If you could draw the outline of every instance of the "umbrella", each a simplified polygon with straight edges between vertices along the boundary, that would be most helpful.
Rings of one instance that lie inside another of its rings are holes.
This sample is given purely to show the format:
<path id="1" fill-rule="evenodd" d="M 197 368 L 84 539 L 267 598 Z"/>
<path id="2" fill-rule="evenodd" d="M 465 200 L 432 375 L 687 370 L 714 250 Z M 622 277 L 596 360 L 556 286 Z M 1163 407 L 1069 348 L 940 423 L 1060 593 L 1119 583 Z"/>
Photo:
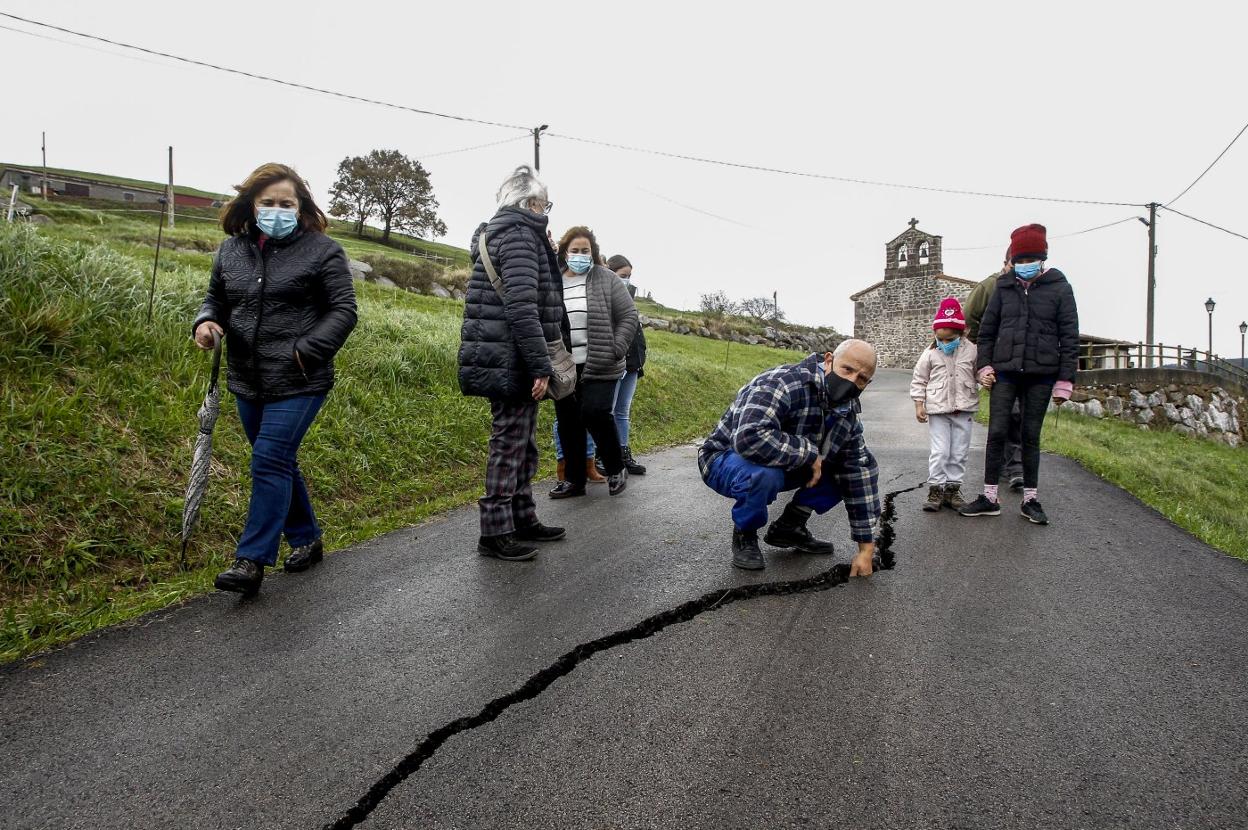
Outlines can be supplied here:
<path id="1" fill-rule="evenodd" d="M 182 542 L 180 565 L 185 570 L 186 552 L 192 530 L 199 517 L 200 508 L 207 489 L 212 451 L 212 432 L 219 415 L 221 392 L 218 381 L 222 349 L 221 336 L 214 333 L 213 358 L 210 381 L 205 399 L 198 411 L 199 428 L 195 443 L 192 465 L 186 492 L 182 528 Z"/>

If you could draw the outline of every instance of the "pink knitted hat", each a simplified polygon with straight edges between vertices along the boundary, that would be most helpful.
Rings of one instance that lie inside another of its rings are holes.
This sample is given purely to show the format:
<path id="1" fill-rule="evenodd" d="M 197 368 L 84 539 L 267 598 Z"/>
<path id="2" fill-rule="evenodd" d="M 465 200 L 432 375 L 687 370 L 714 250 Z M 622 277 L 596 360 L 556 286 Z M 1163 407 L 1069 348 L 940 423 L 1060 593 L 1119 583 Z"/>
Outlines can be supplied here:
<path id="1" fill-rule="evenodd" d="M 933 324 L 933 329 L 949 328 L 959 330 L 965 330 L 966 326 L 962 306 L 955 297 L 949 297 L 942 300 Z"/>

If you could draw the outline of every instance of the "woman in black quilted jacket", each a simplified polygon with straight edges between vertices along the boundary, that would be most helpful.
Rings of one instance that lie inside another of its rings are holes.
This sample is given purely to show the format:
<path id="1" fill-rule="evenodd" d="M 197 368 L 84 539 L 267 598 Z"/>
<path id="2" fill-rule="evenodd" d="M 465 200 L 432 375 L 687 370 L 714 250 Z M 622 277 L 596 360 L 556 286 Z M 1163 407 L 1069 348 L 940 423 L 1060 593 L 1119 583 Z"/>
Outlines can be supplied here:
<path id="1" fill-rule="evenodd" d="M 533 559 L 538 549 L 522 543 L 555 541 L 566 536 L 563 528 L 545 526 L 537 520 L 531 482 L 538 469 L 537 424 L 538 403 L 545 397 L 553 370 L 546 342 L 563 339 L 566 347 L 570 342 L 555 256 L 547 235 L 549 202 L 546 187 L 528 166 L 518 167 L 503 183 L 497 195 L 498 210 L 490 221 L 479 226 L 472 240 L 473 271 L 468 284 L 458 360 L 458 379 L 462 394 L 489 399 L 493 425 L 489 442 L 484 496 L 479 500 L 481 533 L 478 553 L 511 562 Z M 496 290 L 485 266 L 487 256 L 502 285 Z"/>
<path id="2" fill-rule="evenodd" d="M 229 390 L 235 395 L 240 418 L 252 449 L 252 487 L 246 524 L 238 542 L 234 564 L 215 579 L 217 589 L 252 595 L 260 589 L 265 567 L 275 565 L 283 534 L 292 550 L 283 564 L 287 571 L 304 571 L 324 558 L 321 534 L 297 460 L 299 445 L 334 384 L 334 359 L 357 322 L 356 301 L 348 261 L 342 247 L 323 233 L 329 223 L 302 178 L 289 166 L 270 163 L 255 169 L 222 211 L 222 227 L 229 236 L 220 246 L 214 260 L 207 294 L 191 330 L 200 348 L 211 349 L 217 336 L 225 339 Z"/>

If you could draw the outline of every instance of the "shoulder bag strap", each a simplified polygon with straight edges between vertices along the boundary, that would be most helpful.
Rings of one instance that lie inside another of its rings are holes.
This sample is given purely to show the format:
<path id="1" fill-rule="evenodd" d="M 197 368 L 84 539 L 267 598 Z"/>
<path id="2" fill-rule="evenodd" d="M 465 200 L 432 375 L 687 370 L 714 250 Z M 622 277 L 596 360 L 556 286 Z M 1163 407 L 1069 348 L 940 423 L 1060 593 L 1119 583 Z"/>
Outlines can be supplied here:
<path id="1" fill-rule="evenodd" d="M 494 267 L 487 247 L 488 241 L 486 230 L 483 228 L 479 236 L 479 249 L 480 257 L 489 279 L 492 285 L 499 296 L 505 300 L 502 281 Z"/>

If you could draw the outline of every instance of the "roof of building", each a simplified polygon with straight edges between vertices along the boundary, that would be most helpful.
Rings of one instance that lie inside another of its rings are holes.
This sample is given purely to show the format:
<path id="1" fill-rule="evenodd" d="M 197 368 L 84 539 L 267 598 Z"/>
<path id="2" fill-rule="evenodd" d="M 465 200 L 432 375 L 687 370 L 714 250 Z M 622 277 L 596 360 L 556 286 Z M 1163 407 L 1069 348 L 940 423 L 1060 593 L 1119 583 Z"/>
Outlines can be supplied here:
<path id="1" fill-rule="evenodd" d="M 165 191 L 166 185 L 161 183 L 94 173 L 48 167 L 45 174 L 59 178 L 73 178 L 88 182 L 93 182 L 127 188 L 153 191 L 161 193 Z M 229 200 L 232 196 L 220 194 L 175 184 L 173 189 L 176 194 L 199 197 L 214 200 Z M 44 170 L 41 166 L 0 163 L 0 174 L 8 170 L 15 170 L 38 176 L 44 175 Z"/>
<path id="2" fill-rule="evenodd" d="M 934 279 L 971 286 L 977 285 L 978 281 L 964 279 L 941 273 L 933 276 Z M 885 285 L 888 280 L 882 280 L 850 296 L 850 301 L 856 301 L 861 297 Z"/>

